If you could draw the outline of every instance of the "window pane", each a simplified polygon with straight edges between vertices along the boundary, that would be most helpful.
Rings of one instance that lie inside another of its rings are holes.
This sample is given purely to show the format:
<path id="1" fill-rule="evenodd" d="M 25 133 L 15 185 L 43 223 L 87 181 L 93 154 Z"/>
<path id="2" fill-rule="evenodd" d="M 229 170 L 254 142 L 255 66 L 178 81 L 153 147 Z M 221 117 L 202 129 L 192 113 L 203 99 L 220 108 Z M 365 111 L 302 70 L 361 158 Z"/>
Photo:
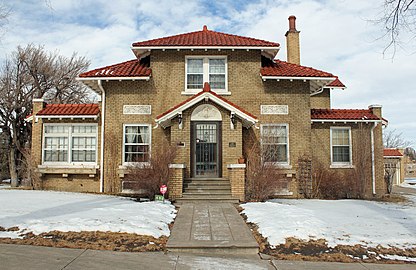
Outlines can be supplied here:
<path id="1" fill-rule="evenodd" d="M 224 74 L 225 72 L 225 59 L 209 59 L 209 73 L 215 73 Z"/>
<path id="2" fill-rule="evenodd" d="M 187 89 L 202 89 L 203 87 L 203 75 L 201 74 L 195 75 L 197 74 L 188 74 L 187 77 Z"/>
<path id="3" fill-rule="evenodd" d="M 349 146 L 333 146 L 333 162 L 350 162 L 350 155 Z"/>
<path id="4" fill-rule="evenodd" d="M 225 89 L 225 75 L 214 75 L 210 74 L 209 77 L 209 82 L 212 89 Z"/>
<path id="5" fill-rule="evenodd" d="M 203 59 L 188 59 L 187 62 L 187 73 L 203 73 Z"/>
<path id="6" fill-rule="evenodd" d="M 48 125 L 46 126 L 45 127 L 45 133 L 49 134 L 54 133 L 67 133 L 69 128 L 68 126 L 60 125 L 52 126 L 54 125 Z"/>
<path id="7" fill-rule="evenodd" d="M 68 160 L 68 151 L 66 150 L 45 150 L 44 153 L 44 161 L 49 162 L 67 162 Z"/>
<path id="8" fill-rule="evenodd" d="M 349 145 L 349 130 L 347 129 L 332 129 L 332 144 L 335 145 Z"/>

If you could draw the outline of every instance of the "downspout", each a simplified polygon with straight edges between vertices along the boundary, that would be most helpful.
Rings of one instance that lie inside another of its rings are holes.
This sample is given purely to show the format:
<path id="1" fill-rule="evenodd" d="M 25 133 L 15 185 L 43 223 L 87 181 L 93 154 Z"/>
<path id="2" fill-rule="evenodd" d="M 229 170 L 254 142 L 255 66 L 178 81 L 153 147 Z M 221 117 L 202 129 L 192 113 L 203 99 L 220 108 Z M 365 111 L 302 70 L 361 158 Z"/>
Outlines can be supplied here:
<path id="1" fill-rule="evenodd" d="M 102 93 L 101 96 L 101 103 L 102 107 L 101 111 L 101 131 L 100 160 L 100 192 L 104 193 L 104 141 L 105 121 L 105 114 L 106 102 L 105 91 L 102 85 L 102 80 L 98 80 L 97 82 L 100 89 Z"/>
<path id="2" fill-rule="evenodd" d="M 374 122 L 374 126 L 371 129 L 371 153 L 372 171 L 372 191 L 373 195 L 376 195 L 376 190 L 375 183 L 376 185 L 375 172 L 375 154 L 374 137 L 374 129 L 377 127 L 378 123 L 379 122 Z"/>

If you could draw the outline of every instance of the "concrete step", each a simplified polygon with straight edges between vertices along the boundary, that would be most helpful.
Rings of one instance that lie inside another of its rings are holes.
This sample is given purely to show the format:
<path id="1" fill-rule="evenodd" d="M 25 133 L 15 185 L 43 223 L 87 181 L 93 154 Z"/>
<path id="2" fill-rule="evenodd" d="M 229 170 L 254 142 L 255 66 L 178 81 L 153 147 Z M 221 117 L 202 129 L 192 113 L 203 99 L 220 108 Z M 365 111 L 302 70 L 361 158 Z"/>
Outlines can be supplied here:
<path id="1" fill-rule="evenodd" d="M 183 246 L 173 246 L 168 244 L 167 249 L 169 252 L 180 253 L 206 254 L 210 254 L 233 255 L 254 255 L 258 254 L 259 250 L 258 246 L 245 246 L 231 245 L 233 244 L 227 245 L 218 246 L 202 245 L 196 246 L 194 247 L 185 245 Z"/>
<path id="2" fill-rule="evenodd" d="M 186 188 L 184 192 L 184 193 L 189 194 L 212 194 L 216 193 L 221 194 L 231 194 L 231 189 L 229 188 L 216 189 L 198 188 Z"/>
<path id="3" fill-rule="evenodd" d="M 200 177 L 202 178 L 185 178 L 184 181 L 228 181 L 228 179 L 226 178 L 204 178 Z"/>
<path id="4" fill-rule="evenodd" d="M 183 194 L 185 198 L 191 196 L 193 197 L 198 196 L 204 196 L 202 197 L 211 196 L 217 196 L 222 197 L 224 196 L 231 197 L 231 193 L 230 191 L 226 192 L 220 192 L 216 191 L 218 192 L 187 192 L 183 193 Z"/>
<path id="5" fill-rule="evenodd" d="M 184 182 L 184 186 L 187 187 L 187 186 L 194 187 L 205 187 L 211 186 L 209 187 L 220 186 L 224 186 L 229 187 L 230 185 L 231 184 L 227 181 L 215 182 L 202 181 L 198 182 Z"/>
<path id="6" fill-rule="evenodd" d="M 235 204 L 239 203 L 239 199 L 235 199 L 235 198 L 229 196 L 228 198 L 222 198 L 215 196 L 216 197 L 210 196 L 212 197 L 187 197 L 177 198 L 176 201 L 177 204 L 190 203 L 235 203 Z"/>
<path id="7" fill-rule="evenodd" d="M 231 187 L 230 185 L 226 186 L 228 185 L 191 185 L 184 188 L 187 191 L 213 191 L 218 190 L 218 191 L 222 190 L 226 190 L 231 191 Z"/>

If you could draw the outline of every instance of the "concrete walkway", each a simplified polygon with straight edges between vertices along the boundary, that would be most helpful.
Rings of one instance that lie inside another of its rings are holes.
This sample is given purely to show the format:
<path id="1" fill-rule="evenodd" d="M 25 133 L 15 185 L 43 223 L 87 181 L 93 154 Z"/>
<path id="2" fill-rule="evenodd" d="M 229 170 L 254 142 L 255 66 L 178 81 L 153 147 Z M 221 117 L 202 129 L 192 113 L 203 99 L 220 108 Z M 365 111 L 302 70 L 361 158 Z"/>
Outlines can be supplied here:
<path id="1" fill-rule="evenodd" d="M 231 254 L 258 254 L 258 245 L 251 232 L 234 206 L 229 203 L 186 203 L 181 205 L 174 223 L 167 245 L 168 251 L 181 252 L 208 253 Z"/>
<path id="2" fill-rule="evenodd" d="M 292 261 L 261 260 L 258 256 L 251 255 L 241 256 L 205 256 L 190 254 L 165 254 L 158 252 L 133 253 L 89 250 L 16 245 L 12 245 L 0 244 L 0 269 L 7 269 L 14 270 L 25 269 L 38 270 L 58 270 L 93 269 L 107 270 L 114 269 L 132 269 L 161 270 L 168 269 L 172 270 L 207 269 L 219 270 L 223 269 L 230 270 L 236 269 L 265 270 L 301 270 L 305 269 L 316 270 L 386 270 L 395 270 L 416 269 L 415 265 L 362 264 L 358 263 L 349 264 L 343 263 L 312 262 Z"/>
<path id="3" fill-rule="evenodd" d="M 394 185 L 392 189 L 392 193 L 394 193 L 404 195 L 416 195 L 416 189 L 414 188 L 403 187 Z"/>

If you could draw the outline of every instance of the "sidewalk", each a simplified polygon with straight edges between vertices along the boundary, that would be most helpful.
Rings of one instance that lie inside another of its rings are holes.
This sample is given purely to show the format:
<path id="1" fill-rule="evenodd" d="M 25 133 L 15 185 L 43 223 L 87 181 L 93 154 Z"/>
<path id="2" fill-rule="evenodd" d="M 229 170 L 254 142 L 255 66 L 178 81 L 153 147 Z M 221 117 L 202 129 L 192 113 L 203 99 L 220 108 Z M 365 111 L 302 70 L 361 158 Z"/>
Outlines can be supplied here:
<path id="1" fill-rule="evenodd" d="M 32 246 L 0 244 L 0 269 L 8 269 L 55 270 L 94 269 L 107 270 L 114 269 L 136 269 L 157 270 L 172 269 L 181 270 L 196 269 L 231 270 L 235 269 L 254 270 L 260 269 L 271 270 L 275 269 L 280 270 L 328 270 L 330 269 L 339 270 L 403 270 L 416 269 L 416 265 L 368 264 L 353 263 L 355 264 L 338 263 L 316 262 L 261 260 L 257 255 L 235 256 L 217 256 L 167 253 L 167 255 L 159 252 L 134 253 L 88 250 L 44 247 Z"/>
<path id="2" fill-rule="evenodd" d="M 246 224 L 234 206 L 229 203 L 183 203 L 180 207 L 171 232 L 167 245 L 168 251 L 181 252 L 207 253 L 228 254 L 235 255 L 239 254 L 256 255 L 258 252 L 258 245 Z"/>

